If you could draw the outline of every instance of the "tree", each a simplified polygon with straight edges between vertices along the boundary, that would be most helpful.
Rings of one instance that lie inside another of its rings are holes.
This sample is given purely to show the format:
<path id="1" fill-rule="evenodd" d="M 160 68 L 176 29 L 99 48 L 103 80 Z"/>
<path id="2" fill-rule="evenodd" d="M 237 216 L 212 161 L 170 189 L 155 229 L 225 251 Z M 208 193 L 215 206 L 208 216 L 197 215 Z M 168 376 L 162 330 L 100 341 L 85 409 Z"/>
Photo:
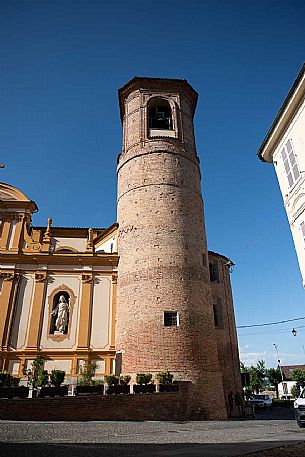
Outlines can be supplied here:
<path id="1" fill-rule="evenodd" d="M 266 370 L 266 375 L 271 383 L 272 384 L 274 385 L 276 393 L 276 398 L 279 398 L 278 385 L 282 382 L 282 378 L 281 373 L 279 367 L 275 368 L 271 368 Z"/>
<path id="2" fill-rule="evenodd" d="M 299 394 L 300 394 L 300 390 L 298 386 L 299 385 L 295 385 L 291 388 L 291 392 L 292 398 L 298 398 Z"/>
<path id="3" fill-rule="evenodd" d="M 47 370 L 44 370 L 44 359 L 42 356 L 38 356 L 33 360 L 32 364 L 33 368 L 32 373 L 32 378 L 33 388 L 38 387 L 44 387 L 48 382 L 49 375 L 48 374 Z"/>
<path id="4" fill-rule="evenodd" d="M 93 377 L 95 376 L 95 372 L 98 366 L 96 362 L 90 361 L 88 360 L 80 370 L 81 381 L 79 381 L 79 384 L 88 385 L 94 385 L 96 381 L 93 381 Z"/>
<path id="5" fill-rule="evenodd" d="M 242 363 L 241 364 L 241 372 L 244 373 L 248 373 L 250 378 L 250 385 L 248 386 L 251 392 L 259 393 L 259 391 L 263 388 L 265 384 L 266 372 L 265 361 L 263 360 L 259 360 L 261 361 L 258 361 L 256 366 L 251 365 L 251 367 L 244 366 L 246 365 Z"/>
<path id="6" fill-rule="evenodd" d="M 297 382 L 297 384 L 303 388 L 305 387 L 305 370 L 303 369 L 296 369 L 292 371 L 291 379 Z"/>

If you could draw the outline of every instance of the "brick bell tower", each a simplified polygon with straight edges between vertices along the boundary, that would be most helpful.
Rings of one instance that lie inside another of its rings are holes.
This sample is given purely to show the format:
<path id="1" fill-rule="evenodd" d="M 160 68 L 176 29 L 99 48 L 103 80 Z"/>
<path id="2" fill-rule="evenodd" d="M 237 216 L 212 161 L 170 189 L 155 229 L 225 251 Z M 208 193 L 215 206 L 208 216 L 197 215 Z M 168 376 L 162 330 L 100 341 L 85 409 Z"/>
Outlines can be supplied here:
<path id="1" fill-rule="evenodd" d="M 123 128 L 123 149 L 118 160 L 118 187 L 119 263 L 117 301 L 117 319 L 116 326 L 117 350 L 122 352 L 122 373 L 134 375 L 139 372 L 157 372 L 167 368 L 174 374 L 175 379 L 192 381 L 190 411 L 201 411 L 203 417 L 210 419 L 225 419 L 226 414 L 221 371 L 218 360 L 210 282 L 202 196 L 200 185 L 200 167 L 195 145 L 193 121 L 198 95 L 186 80 L 135 77 L 118 91 Z"/>

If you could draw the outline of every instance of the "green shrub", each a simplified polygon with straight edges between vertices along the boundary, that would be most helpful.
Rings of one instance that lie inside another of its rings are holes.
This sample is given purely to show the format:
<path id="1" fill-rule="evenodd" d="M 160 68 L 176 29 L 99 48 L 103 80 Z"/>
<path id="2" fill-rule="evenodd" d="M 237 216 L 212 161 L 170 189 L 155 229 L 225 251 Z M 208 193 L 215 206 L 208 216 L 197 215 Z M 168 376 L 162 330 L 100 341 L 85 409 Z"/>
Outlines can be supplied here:
<path id="1" fill-rule="evenodd" d="M 119 377 L 115 375 L 106 375 L 105 378 L 106 383 L 109 385 L 110 385 L 114 386 L 119 384 Z"/>
<path id="2" fill-rule="evenodd" d="M 152 374 L 150 373 L 138 373 L 136 376 L 136 383 L 140 385 L 146 384 L 144 385 L 146 385 L 150 383 L 152 379 Z"/>
<path id="3" fill-rule="evenodd" d="M 171 384 L 173 380 L 173 376 L 169 371 L 167 368 L 166 370 L 165 370 L 161 372 L 157 373 L 155 377 L 157 381 L 161 384 Z"/>
<path id="4" fill-rule="evenodd" d="M 293 400 L 277 399 L 273 399 L 273 406 L 277 407 L 282 406 L 280 407 L 292 408 L 293 406 L 294 401 Z"/>
<path id="5" fill-rule="evenodd" d="M 294 399 L 298 398 L 300 394 L 300 388 L 296 385 L 294 385 L 291 389 L 291 394 Z"/>
<path id="6" fill-rule="evenodd" d="M 35 373 L 35 385 L 38 387 L 43 387 L 47 385 L 49 380 L 49 374 L 47 370 L 40 370 L 36 372 Z"/>
<path id="7" fill-rule="evenodd" d="M 34 388 L 37 387 L 43 387 L 47 384 L 49 379 L 49 375 L 47 371 L 43 369 L 44 365 L 44 359 L 42 356 L 38 356 L 33 360 L 32 364 L 32 368 L 33 366 L 32 373 L 28 376 L 32 376 L 32 384 Z"/>
<path id="8" fill-rule="evenodd" d="M 123 385 L 128 385 L 131 379 L 131 376 L 129 375 L 121 375 L 119 379 L 120 380 L 120 384 Z"/>
<path id="9" fill-rule="evenodd" d="M 18 380 L 18 385 L 20 380 L 19 378 L 15 378 L 9 373 L 5 371 L 4 372 L 0 372 L 0 387 L 14 387 L 15 382 L 14 379 Z"/>
<path id="10" fill-rule="evenodd" d="M 60 387 L 60 386 L 63 382 L 64 381 L 66 372 L 62 370 L 53 369 L 51 372 L 50 377 L 51 384 L 56 387 Z"/>
<path id="11" fill-rule="evenodd" d="M 83 385 L 94 385 L 96 381 L 93 381 L 93 377 L 95 376 L 95 372 L 97 368 L 97 363 L 88 361 L 80 370 L 80 379 L 78 380 L 78 384 Z"/>
<path id="12" fill-rule="evenodd" d="M 11 386 L 14 387 L 18 387 L 20 382 L 21 378 L 16 377 L 12 377 L 11 380 Z"/>

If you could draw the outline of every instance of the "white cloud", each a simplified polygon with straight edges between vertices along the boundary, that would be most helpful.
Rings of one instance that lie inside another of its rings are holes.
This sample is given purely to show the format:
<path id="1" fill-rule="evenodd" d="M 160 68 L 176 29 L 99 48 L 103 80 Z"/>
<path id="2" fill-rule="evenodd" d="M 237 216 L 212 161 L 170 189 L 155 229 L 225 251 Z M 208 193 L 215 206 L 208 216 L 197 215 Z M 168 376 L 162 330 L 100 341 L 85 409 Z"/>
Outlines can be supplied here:
<path id="1" fill-rule="evenodd" d="M 240 350 L 240 360 L 247 366 L 253 365 L 255 366 L 259 360 L 264 360 L 267 367 L 277 367 L 277 358 L 275 352 L 269 352 L 265 351 L 261 352 L 248 352 L 247 350 L 249 345 L 244 345 Z M 304 363 L 300 354 L 292 353 L 281 353 L 280 355 L 281 365 L 285 365 L 300 364 Z"/>

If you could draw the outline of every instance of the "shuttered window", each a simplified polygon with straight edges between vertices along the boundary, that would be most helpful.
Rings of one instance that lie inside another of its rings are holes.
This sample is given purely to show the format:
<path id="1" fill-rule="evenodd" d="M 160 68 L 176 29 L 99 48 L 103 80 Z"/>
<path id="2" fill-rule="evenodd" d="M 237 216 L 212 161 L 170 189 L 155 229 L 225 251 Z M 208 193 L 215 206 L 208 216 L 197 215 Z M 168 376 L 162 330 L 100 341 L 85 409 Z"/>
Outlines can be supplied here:
<path id="1" fill-rule="evenodd" d="M 288 179 L 289 187 L 292 187 L 299 178 L 300 174 L 299 170 L 294 151 L 292 145 L 291 140 L 288 140 L 285 145 L 281 151 L 281 153 L 287 178 Z"/>

